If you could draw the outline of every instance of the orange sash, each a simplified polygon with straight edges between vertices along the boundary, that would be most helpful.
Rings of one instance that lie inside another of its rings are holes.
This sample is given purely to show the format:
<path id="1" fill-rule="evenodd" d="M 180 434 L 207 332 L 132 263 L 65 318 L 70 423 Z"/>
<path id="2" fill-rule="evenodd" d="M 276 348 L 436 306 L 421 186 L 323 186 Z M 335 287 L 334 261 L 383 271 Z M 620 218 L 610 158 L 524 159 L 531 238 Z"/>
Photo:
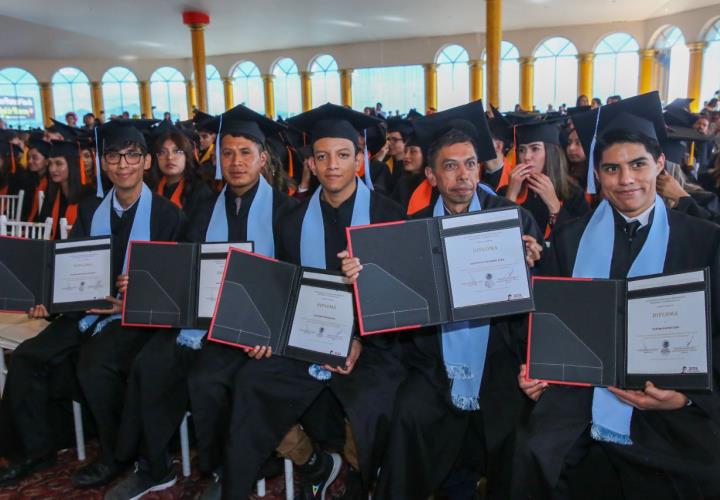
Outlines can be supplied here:
<path id="1" fill-rule="evenodd" d="M 180 208 L 183 207 L 181 199 L 185 183 L 184 178 L 181 178 L 172 195 L 170 201 Z M 159 183 L 156 191 L 160 196 L 164 196 L 164 189 L 167 183 L 167 177 L 163 176 Z"/>
<path id="2" fill-rule="evenodd" d="M 408 204 L 407 213 L 409 215 L 413 215 L 429 206 L 432 198 L 432 186 L 429 181 L 426 179 L 420 183 L 413 193 Z"/>
<path id="3" fill-rule="evenodd" d="M 51 235 L 51 239 L 55 239 L 60 218 L 60 201 L 62 194 L 59 190 L 54 199 L 52 213 L 53 225 Z M 77 217 L 77 204 L 68 204 L 65 211 L 65 217 L 69 225 L 73 225 Z"/>
<path id="4" fill-rule="evenodd" d="M 202 157 L 199 161 L 200 164 L 204 163 L 212 158 L 212 156 L 214 153 L 214 144 L 211 144 L 210 146 L 205 152 Z"/>

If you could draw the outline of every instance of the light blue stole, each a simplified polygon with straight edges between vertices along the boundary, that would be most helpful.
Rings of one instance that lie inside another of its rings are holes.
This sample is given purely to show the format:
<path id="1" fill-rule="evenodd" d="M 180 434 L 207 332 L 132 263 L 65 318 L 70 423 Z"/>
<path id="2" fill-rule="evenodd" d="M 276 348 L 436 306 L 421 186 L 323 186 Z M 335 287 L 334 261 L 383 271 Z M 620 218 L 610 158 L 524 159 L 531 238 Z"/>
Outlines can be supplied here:
<path id="1" fill-rule="evenodd" d="M 442 326 L 442 343 L 443 357 L 447 375 L 451 383 L 451 397 L 453 405 L 460 410 L 471 411 L 480 409 L 479 398 L 486 357 L 490 331 L 490 320 L 455 321 Z M 433 217 L 440 217 L 445 215 L 444 199 L 440 196 L 434 206 Z M 477 194 L 475 191 L 467 212 L 474 212 L 482 210 Z"/>
<path id="2" fill-rule="evenodd" d="M 273 226 L 273 190 L 261 174 L 259 178 L 258 188 L 249 211 L 247 225 L 247 240 L 254 242 L 254 252 L 270 257 L 275 257 Z M 226 208 L 226 184 L 216 200 L 205 237 L 205 242 L 224 242 L 228 240 L 228 224 Z M 202 340 L 206 333 L 204 329 L 182 329 L 175 340 L 177 344 L 196 350 L 202 348 Z"/>
<path id="3" fill-rule="evenodd" d="M 614 245 L 615 225 L 613 209 L 605 199 L 598 207 L 589 222 L 581 238 L 573 271 L 573 277 L 588 278 L 609 278 Z M 630 428 L 633 411 L 633 407 L 623 402 L 605 388 L 595 387 L 593 395 L 591 436 L 596 440 L 610 442 L 623 445 L 631 445 Z M 659 274 L 663 272 L 670 231 L 666 208 L 660 196 L 656 195 L 654 215 L 647 239 L 628 272 L 628 277 L 637 277 L 655 274 Z"/>
<path id="4" fill-rule="evenodd" d="M 315 191 L 310 201 L 302 223 L 300 244 L 301 264 L 305 266 L 326 269 L 325 241 L 324 224 L 320 202 L 322 187 Z M 360 179 L 356 177 L 356 191 L 351 222 L 351 226 L 370 225 L 370 191 Z M 313 363 L 308 370 L 309 374 L 318 380 L 330 380 L 332 373 Z"/>
<path id="5" fill-rule="evenodd" d="M 131 241 L 151 241 L 150 227 L 152 200 L 152 191 L 143 183 L 142 188 L 133 222 L 123 263 L 122 275 L 127 273 L 127 256 Z M 91 237 L 100 236 L 109 236 L 111 232 L 111 215 L 113 200 L 115 196 L 115 187 L 113 187 L 104 198 L 93 214 L 90 233 Z M 81 332 L 85 332 L 90 326 L 98 320 L 98 315 L 87 315 L 80 319 L 78 326 Z M 92 335 L 98 334 L 109 322 L 122 318 L 117 314 L 108 316 L 98 323 L 93 331 Z"/>

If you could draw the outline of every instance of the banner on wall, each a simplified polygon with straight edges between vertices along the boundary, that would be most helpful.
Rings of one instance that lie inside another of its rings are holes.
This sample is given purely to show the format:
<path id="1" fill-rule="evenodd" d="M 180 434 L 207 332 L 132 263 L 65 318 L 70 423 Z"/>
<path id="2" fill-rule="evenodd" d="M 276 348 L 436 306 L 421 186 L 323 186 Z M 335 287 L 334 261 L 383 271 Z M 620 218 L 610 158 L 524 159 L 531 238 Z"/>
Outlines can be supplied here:
<path id="1" fill-rule="evenodd" d="M 35 102 L 32 97 L 14 96 L 8 96 L 0 95 L 0 118 L 7 120 L 34 120 L 36 116 Z"/>

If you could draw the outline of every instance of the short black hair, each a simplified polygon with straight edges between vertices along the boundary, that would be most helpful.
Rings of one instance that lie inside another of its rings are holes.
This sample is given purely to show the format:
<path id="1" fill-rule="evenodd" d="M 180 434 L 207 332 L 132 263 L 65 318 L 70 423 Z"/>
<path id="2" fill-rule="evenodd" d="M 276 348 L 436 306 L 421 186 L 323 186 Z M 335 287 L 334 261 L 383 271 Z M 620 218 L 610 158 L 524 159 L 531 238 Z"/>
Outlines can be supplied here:
<path id="1" fill-rule="evenodd" d="M 606 132 L 602 137 L 598 139 L 594 153 L 594 161 L 596 169 L 600 166 L 603 152 L 614 144 L 630 143 L 643 145 L 647 152 L 657 161 L 662 153 L 662 150 L 657 140 L 651 138 L 643 134 L 636 132 L 620 129 L 616 129 Z"/>
<path id="2" fill-rule="evenodd" d="M 249 140 L 258 146 L 260 152 L 263 152 L 267 150 L 267 146 L 263 142 L 259 141 L 255 138 L 245 134 L 241 133 L 235 133 L 231 131 L 226 132 L 222 131 L 220 135 L 220 143 L 222 143 L 222 139 L 227 136 L 230 136 L 236 138 L 244 138 Z"/>
<path id="3" fill-rule="evenodd" d="M 120 150 L 128 148 L 134 146 L 140 150 L 143 155 L 149 154 L 149 150 L 146 144 L 134 141 L 128 141 L 121 144 L 114 144 L 103 146 L 102 150 L 102 154 L 105 155 L 110 152 L 119 152 Z"/>
<path id="4" fill-rule="evenodd" d="M 477 155 L 478 148 L 473 139 L 465 133 L 456 129 L 451 129 L 445 133 L 434 141 L 428 148 L 428 160 L 427 165 L 434 170 L 438 152 L 444 147 L 460 143 L 471 143 Z"/>

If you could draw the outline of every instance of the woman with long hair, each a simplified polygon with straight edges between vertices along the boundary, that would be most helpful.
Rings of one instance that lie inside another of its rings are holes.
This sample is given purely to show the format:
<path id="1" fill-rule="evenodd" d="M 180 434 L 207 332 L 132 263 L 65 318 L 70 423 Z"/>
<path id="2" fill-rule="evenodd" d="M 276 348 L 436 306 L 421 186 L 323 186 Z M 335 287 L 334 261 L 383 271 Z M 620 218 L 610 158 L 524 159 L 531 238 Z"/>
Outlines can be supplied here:
<path id="1" fill-rule="evenodd" d="M 80 149 L 76 142 L 53 141 L 49 154 L 48 173 L 49 181 L 45 199 L 42 208 L 36 218 L 37 222 L 45 221 L 47 217 L 52 217 L 53 223 L 51 234 L 51 239 L 60 239 L 60 219 L 65 218 L 70 226 L 74 224 L 77 216 L 78 204 L 83 198 L 92 192 L 92 187 L 87 181 L 80 159 Z"/>
<path id="2" fill-rule="evenodd" d="M 31 192 L 24 194 L 32 199 L 31 208 L 26 220 L 31 221 L 35 220 L 39 212 L 40 205 L 38 196 L 41 191 L 47 196 L 49 179 L 48 170 L 51 147 L 50 143 L 39 138 L 34 138 L 29 140 L 27 154 L 27 169 L 31 175 L 35 189 Z"/>
<path id="3" fill-rule="evenodd" d="M 517 127 L 516 138 L 518 162 L 510 174 L 507 187 L 500 190 L 500 194 L 529 210 L 534 217 L 539 227 L 545 231 L 545 238 L 549 236 L 554 225 L 565 220 L 569 220 L 588 212 L 589 208 L 581 188 L 569 174 L 566 156 L 560 144 L 559 128 L 555 123 L 540 122 Z"/>
<path id="4" fill-rule="evenodd" d="M 168 199 L 184 211 L 186 215 L 190 216 L 196 208 L 214 198 L 214 193 L 200 177 L 196 166 L 193 146 L 187 136 L 178 129 L 174 128 L 157 135 L 152 149 L 154 160 L 150 175 L 150 183 L 157 193 Z"/>

